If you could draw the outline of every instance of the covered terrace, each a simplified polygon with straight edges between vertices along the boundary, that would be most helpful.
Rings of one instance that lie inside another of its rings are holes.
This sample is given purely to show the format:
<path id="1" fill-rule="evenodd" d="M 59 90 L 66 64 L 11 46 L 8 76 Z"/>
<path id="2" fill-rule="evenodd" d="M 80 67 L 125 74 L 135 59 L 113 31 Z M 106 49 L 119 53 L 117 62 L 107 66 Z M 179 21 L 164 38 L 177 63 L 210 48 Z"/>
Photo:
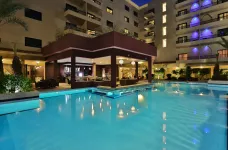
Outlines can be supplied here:
<path id="1" fill-rule="evenodd" d="M 120 81 L 120 75 L 122 79 L 123 78 L 120 72 L 120 68 L 124 68 L 124 65 L 130 64 L 134 66 L 134 71 L 132 79 L 139 80 L 139 65 L 145 63 L 148 70 L 147 77 L 148 82 L 152 81 L 151 71 L 152 69 L 152 57 L 155 57 L 157 54 L 156 48 L 153 46 L 145 43 L 141 41 L 120 33 L 114 32 L 109 32 L 109 33 L 93 38 L 87 38 L 72 34 L 68 34 L 57 41 L 50 44 L 43 48 L 42 47 L 42 52 L 46 60 L 46 78 L 53 78 L 57 79 L 61 74 L 64 70 L 69 73 L 68 81 L 71 85 L 71 88 L 75 88 L 86 87 L 76 78 L 84 76 L 90 76 L 96 78 L 99 73 L 102 78 L 106 78 L 107 79 L 101 83 L 103 84 L 96 84 L 93 86 L 102 85 L 109 86 L 115 88 L 118 86 L 117 81 Z M 88 84 L 90 81 L 88 79 L 82 83 L 87 82 L 87 85 L 92 86 Z M 103 68 L 99 67 L 103 65 Z M 79 71 L 81 70 L 87 70 L 85 71 Z"/>

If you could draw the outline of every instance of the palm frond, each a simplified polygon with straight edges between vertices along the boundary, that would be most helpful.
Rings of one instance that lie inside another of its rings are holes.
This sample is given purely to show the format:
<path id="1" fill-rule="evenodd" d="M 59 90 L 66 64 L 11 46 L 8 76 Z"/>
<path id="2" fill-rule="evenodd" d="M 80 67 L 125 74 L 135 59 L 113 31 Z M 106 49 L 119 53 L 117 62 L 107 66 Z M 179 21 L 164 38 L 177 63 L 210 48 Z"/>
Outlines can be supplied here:
<path id="1" fill-rule="evenodd" d="M 27 23 L 20 19 L 16 17 L 10 17 L 8 18 L 7 18 L 4 20 L 2 25 L 7 24 L 17 24 L 21 26 L 27 31 L 28 31 L 28 27 Z"/>
<path id="2" fill-rule="evenodd" d="M 224 48 L 228 49 L 228 40 L 227 40 L 223 37 L 221 37 L 221 40 L 223 41 L 219 41 L 215 42 L 216 44 L 220 45 Z"/>
<path id="3" fill-rule="evenodd" d="M 19 10 L 21 10 L 25 8 L 25 5 L 21 3 L 16 3 L 12 1 L 14 0 L 0 0 L 0 20 L 3 20 L 4 18 L 11 17 Z"/>

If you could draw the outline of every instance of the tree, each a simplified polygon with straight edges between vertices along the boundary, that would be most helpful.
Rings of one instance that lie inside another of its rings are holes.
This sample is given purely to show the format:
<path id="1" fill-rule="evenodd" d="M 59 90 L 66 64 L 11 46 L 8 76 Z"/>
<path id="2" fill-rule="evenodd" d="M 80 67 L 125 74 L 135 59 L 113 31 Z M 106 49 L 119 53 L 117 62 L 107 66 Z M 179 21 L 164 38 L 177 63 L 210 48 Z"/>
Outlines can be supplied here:
<path id="1" fill-rule="evenodd" d="M 16 12 L 25 8 L 25 6 L 23 4 L 14 2 L 14 0 L 0 0 L 0 27 L 4 25 L 10 24 L 14 24 L 19 25 L 25 29 L 26 31 L 28 30 L 28 26 L 27 23 L 20 19 L 21 18 L 16 17 Z"/>
<path id="2" fill-rule="evenodd" d="M 15 75 L 22 75 L 22 67 L 21 62 L 18 56 L 17 55 L 17 50 L 16 43 L 13 43 L 13 47 L 14 55 L 12 63 L 12 67 Z"/>
<path id="3" fill-rule="evenodd" d="M 184 70 L 182 69 L 179 70 L 179 75 L 182 76 L 184 74 Z"/>
<path id="4" fill-rule="evenodd" d="M 188 82 L 191 78 L 192 70 L 190 66 L 187 66 L 186 69 L 186 79 Z"/>
<path id="5" fill-rule="evenodd" d="M 214 69 L 214 73 L 212 79 L 215 80 L 219 80 L 220 78 L 220 70 L 219 61 L 218 60 L 219 54 L 216 54 L 216 61 Z"/>
<path id="6" fill-rule="evenodd" d="M 223 37 L 221 37 L 221 40 L 223 41 L 221 41 L 215 42 L 220 45 L 226 49 L 228 49 L 228 41 Z"/>

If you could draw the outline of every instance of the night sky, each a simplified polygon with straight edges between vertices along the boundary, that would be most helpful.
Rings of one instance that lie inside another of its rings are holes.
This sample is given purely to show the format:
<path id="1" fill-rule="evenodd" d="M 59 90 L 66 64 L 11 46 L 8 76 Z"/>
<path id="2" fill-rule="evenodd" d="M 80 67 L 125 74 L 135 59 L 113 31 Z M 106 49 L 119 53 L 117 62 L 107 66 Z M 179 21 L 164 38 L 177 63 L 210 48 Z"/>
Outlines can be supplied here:
<path id="1" fill-rule="evenodd" d="M 134 2 L 138 5 L 140 6 L 145 4 L 151 1 L 152 0 L 131 0 Z"/>

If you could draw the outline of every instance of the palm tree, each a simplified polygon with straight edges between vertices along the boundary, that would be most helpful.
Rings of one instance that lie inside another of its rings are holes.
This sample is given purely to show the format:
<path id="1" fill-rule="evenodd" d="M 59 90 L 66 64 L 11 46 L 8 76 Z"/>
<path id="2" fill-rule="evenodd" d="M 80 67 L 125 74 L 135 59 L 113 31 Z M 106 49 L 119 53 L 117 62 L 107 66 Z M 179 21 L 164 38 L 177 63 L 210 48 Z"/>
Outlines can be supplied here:
<path id="1" fill-rule="evenodd" d="M 0 56 L 0 81 L 1 79 L 4 74 L 3 65 L 2 56 Z"/>
<path id="2" fill-rule="evenodd" d="M 23 4 L 14 2 L 14 0 L 0 0 L 0 27 L 4 25 L 10 24 L 14 24 L 19 25 L 25 29 L 26 31 L 28 30 L 28 26 L 27 23 L 20 19 L 21 18 L 16 17 L 16 12 L 25 8 L 25 6 Z"/>
<path id="3" fill-rule="evenodd" d="M 20 60 L 18 56 L 17 55 L 17 50 L 16 43 L 13 43 L 13 47 L 14 55 L 12 63 L 12 67 L 15 75 L 22 75 L 22 65 Z"/>
<path id="4" fill-rule="evenodd" d="M 227 40 L 223 37 L 221 37 L 221 40 L 223 41 L 219 41 L 215 43 L 218 44 L 225 48 L 226 49 L 228 49 L 228 40 Z"/>

